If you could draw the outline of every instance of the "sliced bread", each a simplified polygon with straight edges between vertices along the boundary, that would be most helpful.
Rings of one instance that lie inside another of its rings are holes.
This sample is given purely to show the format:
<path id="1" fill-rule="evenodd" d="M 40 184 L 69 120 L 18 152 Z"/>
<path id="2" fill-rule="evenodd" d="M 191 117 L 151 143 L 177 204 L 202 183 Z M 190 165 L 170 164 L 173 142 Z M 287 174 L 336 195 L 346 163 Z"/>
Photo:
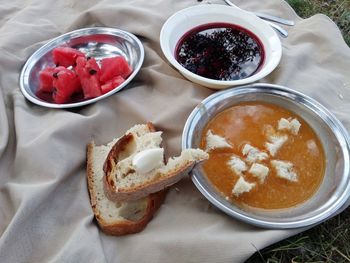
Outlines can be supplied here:
<path id="1" fill-rule="evenodd" d="M 161 191 L 147 196 L 138 200 L 127 202 L 114 202 L 109 200 L 104 193 L 103 182 L 104 175 L 103 166 L 107 156 L 113 146 L 118 140 L 116 139 L 107 145 L 96 146 L 94 142 L 91 142 L 87 147 L 87 179 L 91 205 L 97 221 L 103 232 L 112 235 L 124 235 L 138 232 L 144 229 L 162 203 L 165 197 L 165 191 Z M 142 126 L 143 129 L 148 129 L 147 126 Z"/>
<path id="2" fill-rule="evenodd" d="M 156 148 L 160 149 L 162 142 L 161 132 L 155 131 L 153 126 L 150 122 L 149 124 L 136 126 L 127 131 L 125 135 L 116 142 L 109 153 L 104 166 L 105 175 L 103 178 L 105 192 L 108 198 L 113 201 L 130 201 L 139 199 L 164 189 L 176 183 L 189 173 L 195 164 L 209 158 L 209 155 L 201 149 L 186 149 L 182 151 L 180 156 L 169 159 L 167 163 L 163 161 L 160 166 L 144 173 L 140 173 L 133 164 L 134 157 L 139 153 L 148 149 Z"/>

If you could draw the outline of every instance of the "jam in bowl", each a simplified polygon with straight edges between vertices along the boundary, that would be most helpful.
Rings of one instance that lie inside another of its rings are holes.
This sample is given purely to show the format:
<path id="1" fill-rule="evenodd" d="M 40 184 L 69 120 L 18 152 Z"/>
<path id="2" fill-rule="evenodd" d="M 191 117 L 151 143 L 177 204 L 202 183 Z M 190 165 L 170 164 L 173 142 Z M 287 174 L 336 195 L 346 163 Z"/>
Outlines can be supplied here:
<path id="1" fill-rule="evenodd" d="M 264 50 L 261 42 L 255 34 L 237 25 L 226 23 L 212 23 L 199 26 L 191 30 L 184 35 L 177 44 L 175 52 L 175 58 L 180 64 L 188 70 L 203 77 L 218 80 L 234 80 L 243 79 L 251 76 L 259 70 L 264 60 Z"/>
<path id="2" fill-rule="evenodd" d="M 202 4 L 178 11 L 165 22 L 160 32 L 160 46 L 166 58 L 174 68 L 190 81 L 214 89 L 224 89 L 229 87 L 251 83 L 257 81 L 271 73 L 278 65 L 282 55 L 281 41 L 275 31 L 265 22 L 249 12 L 222 5 L 211 4 L 207 5 Z"/>

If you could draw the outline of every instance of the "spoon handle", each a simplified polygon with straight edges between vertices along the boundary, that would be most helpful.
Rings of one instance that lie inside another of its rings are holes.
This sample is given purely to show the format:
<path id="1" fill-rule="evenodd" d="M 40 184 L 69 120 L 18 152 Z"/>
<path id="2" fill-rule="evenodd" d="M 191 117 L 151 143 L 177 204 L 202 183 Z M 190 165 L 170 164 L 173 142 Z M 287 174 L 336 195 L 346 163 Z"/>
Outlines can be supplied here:
<path id="1" fill-rule="evenodd" d="M 288 32 L 286 30 L 279 26 L 267 20 L 265 22 L 267 23 L 284 38 L 287 38 L 288 36 Z"/>
<path id="2" fill-rule="evenodd" d="M 254 14 L 262 19 L 269 21 L 278 23 L 289 26 L 294 26 L 295 24 L 296 23 L 292 20 L 285 19 L 280 17 L 274 16 L 267 14 L 258 12 L 254 12 Z"/>
<path id="3" fill-rule="evenodd" d="M 295 25 L 295 22 L 291 20 L 289 20 L 275 16 L 270 15 L 268 14 L 256 12 L 251 12 L 253 13 L 257 16 L 261 18 L 262 19 L 273 22 L 279 23 L 285 25 L 291 26 Z M 240 8 L 234 4 L 229 0 L 224 0 L 228 5 L 237 8 L 241 9 Z"/>

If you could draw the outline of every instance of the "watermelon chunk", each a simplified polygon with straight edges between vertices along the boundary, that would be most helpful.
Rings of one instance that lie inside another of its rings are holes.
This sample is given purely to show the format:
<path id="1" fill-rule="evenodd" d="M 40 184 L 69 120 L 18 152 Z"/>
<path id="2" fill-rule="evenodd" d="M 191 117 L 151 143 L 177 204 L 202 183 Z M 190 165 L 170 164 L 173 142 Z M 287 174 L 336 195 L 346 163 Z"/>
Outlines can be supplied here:
<path id="1" fill-rule="evenodd" d="M 70 100 L 72 95 L 81 91 L 81 86 L 79 78 L 74 71 L 65 68 L 56 73 L 54 73 L 53 76 L 54 77 L 53 84 L 54 88 L 53 89 L 53 94 L 52 94 L 54 102 L 59 104 L 66 103 Z"/>
<path id="2" fill-rule="evenodd" d="M 103 84 L 107 82 L 115 77 L 120 76 L 125 79 L 129 76 L 132 72 L 133 71 L 131 67 L 123 56 L 115 56 L 117 57 L 106 58 L 101 60 L 101 73 L 100 80 Z"/>
<path id="3" fill-rule="evenodd" d="M 73 66 L 76 64 L 76 59 L 79 57 L 85 57 L 85 54 L 76 49 L 68 47 L 58 47 L 53 50 L 53 59 L 55 64 L 57 65 L 66 67 Z"/>
<path id="4" fill-rule="evenodd" d="M 84 98 L 87 99 L 94 98 L 99 96 L 102 95 L 99 79 L 100 70 L 95 60 L 95 59 L 92 58 L 88 60 L 86 58 L 80 57 L 76 60 L 77 64 L 75 70 L 80 80 L 82 89 L 84 94 Z"/>
<path id="5" fill-rule="evenodd" d="M 53 90 L 53 81 L 54 79 L 53 74 L 58 72 L 63 69 L 63 70 L 67 68 L 61 67 L 47 67 L 39 72 L 39 85 L 38 92 L 52 92 Z"/>
<path id="6" fill-rule="evenodd" d="M 68 47 L 56 47 L 52 53 L 54 62 L 60 66 L 54 67 L 48 67 L 39 72 L 39 87 L 37 91 L 37 96 L 48 101 L 53 101 L 60 104 L 70 102 L 77 100 L 94 98 L 111 91 L 123 83 L 127 77 L 134 71 L 123 56 L 119 56 L 108 58 L 101 60 L 101 68 L 94 58 L 86 57 L 83 53 L 76 49 Z"/>
<path id="7" fill-rule="evenodd" d="M 101 70 L 95 59 L 95 58 L 88 57 L 86 60 L 86 69 L 89 71 L 90 75 L 97 75 L 95 76 L 99 79 L 101 74 Z"/>
<path id="8" fill-rule="evenodd" d="M 103 95 L 104 94 L 112 90 L 117 87 L 126 80 L 123 77 L 119 76 L 117 76 L 105 83 L 106 84 L 101 85 L 101 90 Z"/>

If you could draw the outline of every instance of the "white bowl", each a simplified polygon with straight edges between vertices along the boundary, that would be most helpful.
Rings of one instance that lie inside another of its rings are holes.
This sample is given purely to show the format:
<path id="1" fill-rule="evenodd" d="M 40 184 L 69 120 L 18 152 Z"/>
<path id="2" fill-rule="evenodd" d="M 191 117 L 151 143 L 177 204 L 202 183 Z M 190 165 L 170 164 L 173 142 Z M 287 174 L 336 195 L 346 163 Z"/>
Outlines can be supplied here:
<path id="1" fill-rule="evenodd" d="M 204 86 L 216 89 L 223 89 L 228 87 L 250 83 L 254 82 L 264 77 L 273 71 L 279 63 L 282 53 L 282 49 L 280 39 L 274 30 L 265 22 L 253 14 L 240 9 L 234 8 L 228 6 L 211 4 L 204 4 L 180 10 L 170 17 L 163 25 L 160 35 L 160 46 L 165 56 L 172 65 L 184 76 L 188 79 Z M 176 46 L 183 35 L 198 26 L 210 23 L 230 23 L 244 28 L 255 34 L 262 43 L 265 55 L 265 59 L 260 69 L 250 77 L 242 79 L 229 81 L 221 80 L 216 80 L 203 77 L 191 72 L 182 66 L 174 57 Z"/>

